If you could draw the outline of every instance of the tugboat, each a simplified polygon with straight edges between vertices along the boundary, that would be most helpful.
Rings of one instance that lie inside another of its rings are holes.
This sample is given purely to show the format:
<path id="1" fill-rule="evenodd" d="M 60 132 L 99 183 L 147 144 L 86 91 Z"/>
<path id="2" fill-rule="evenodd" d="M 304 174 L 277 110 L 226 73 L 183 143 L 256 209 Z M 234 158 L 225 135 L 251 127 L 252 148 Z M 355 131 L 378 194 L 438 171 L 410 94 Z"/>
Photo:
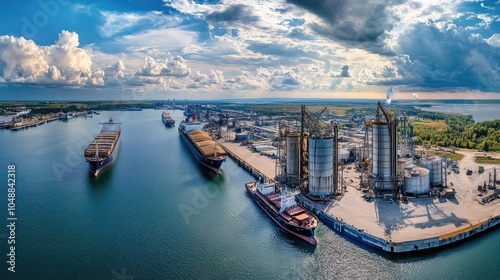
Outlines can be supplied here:
<path id="1" fill-rule="evenodd" d="M 293 193 L 286 191 L 278 193 L 276 191 L 275 184 L 271 183 L 262 184 L 260 178 L 258 182 L 249 182 L 244 185 L 247 191 L 257 204 L 269 215 L 273 221 L 286 231 L 300 238 L 313 245 L 317 245 L 317 241 L 314 235 L 314 231 L 318 224 L 318 218 L 312 213 L 296 203 L 295 196 Z"/>

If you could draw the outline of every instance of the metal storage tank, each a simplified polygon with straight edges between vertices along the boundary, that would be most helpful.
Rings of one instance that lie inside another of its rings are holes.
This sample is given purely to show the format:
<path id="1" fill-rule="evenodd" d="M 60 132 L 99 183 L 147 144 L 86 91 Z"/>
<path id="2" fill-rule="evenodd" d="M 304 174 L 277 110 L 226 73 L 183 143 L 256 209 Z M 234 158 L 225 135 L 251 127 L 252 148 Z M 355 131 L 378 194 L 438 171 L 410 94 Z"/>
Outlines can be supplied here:
<path id="1" fill-rule="evenodd" d="M 348 162 L 349 160 L 349 151 L 345 149 L 339 149 L 339 160 L 344 162 Z"/>
<path id="2" fill-rule="evenodd" d="M 398 159 L 398 174 L 403 173 L 405 173 L 405 169 L 410 166 L 413 168 L 413 159 L 411 158 L 402 158 Z"/>
<path id="3" fill-rule="evenodd" d="M 375 189 L 383 191 L 395 190 L 395 178 L 393 178 L 393 168 L 391 162 L 393 153 L 391 153 L 391 138 L 389 132 L 389 126 L 384 122 L 376 123 L 372 123 L 372 153 L 373 155 L 372 172 L 375 176 Z"/>
<path id="4" fill-rule="evenodd" d="M 227 133 L 227 126 L 220 126 L 219 129 L 219 138 L 225 138 Z"/>
<path id="5" fill-rule="evenodd" d="M 430 172 L 430 184 L 433 186 L 438 186 L 443 184 L 442 173 L 442 161 L 440 157 L 438 156 L 429 156 L 421 159 L 421 166 L 428 169 Z"/>
<path id="6" fill-rule="evenodd" d="M 298 176 L 299 174 L 299 158 L 300 148 L 299 135 L 296 133 L 289 133 L 286 137 L 286 172 L 288 176 Z"/>
<path id="7" fill-rule="evenodd" d="M 253 135 L 247 132 L 239 132 L 241 133 L 236 133 L 235 137 L 235 141 L 240 141 L 249 140 L 253 139 Z"/>
<path id="8" fill-rule="evenodd" d="M 334 185 L 333 187 L 334 179 L 333 160 L 334 156 L 333 145 L 333 138 L 315 139 L 311 137 L 308 141 L 308 146 L 309 158 L 308 167 L 309 171 L 308 182 L 309 195 L 318 197 L 331 196 L 334 194 Z"/>
<path id="9" fill-rule="evenodd" d="M 430 179 L 429 175 L 430 173 L 428 169 L 420 167 L 415 167 L 410 169 L 405 167 L 404 188 L 406 193 L 414 195 L 424 195 L 429 194 L 430 190 Z"/>

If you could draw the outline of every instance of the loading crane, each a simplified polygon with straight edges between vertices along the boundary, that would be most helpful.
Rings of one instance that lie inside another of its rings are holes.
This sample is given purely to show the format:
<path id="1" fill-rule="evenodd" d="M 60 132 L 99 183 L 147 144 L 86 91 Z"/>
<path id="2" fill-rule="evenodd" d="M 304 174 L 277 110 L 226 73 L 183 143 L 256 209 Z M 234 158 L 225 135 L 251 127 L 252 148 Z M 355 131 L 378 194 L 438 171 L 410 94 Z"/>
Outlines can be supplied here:
<path id="1" fill-rule="evenodd" d="M 339 177 L 338 172 L 339 168 L 338 163 L 339 159 L 338 150 L 338 132 L 339 128 L 337 124 L 328 124 L 320 120 L 319 116 L 315 116 L 305 105 L 301 105 L 301 120 L 300 145 L 299 161 L 301 165 L 299 172 L 299 177 L 302 182 L 307 182 L 309 173 L 308 166 L 309 157 L 308 150 L 308 138 L 313 138 L 320 139 L 333 137 L 333 166 L 334 173 L 333 180 L 333 189 L 334 193 L 339 194 L 343 193 L 343 188 L 339 187 Z"/>

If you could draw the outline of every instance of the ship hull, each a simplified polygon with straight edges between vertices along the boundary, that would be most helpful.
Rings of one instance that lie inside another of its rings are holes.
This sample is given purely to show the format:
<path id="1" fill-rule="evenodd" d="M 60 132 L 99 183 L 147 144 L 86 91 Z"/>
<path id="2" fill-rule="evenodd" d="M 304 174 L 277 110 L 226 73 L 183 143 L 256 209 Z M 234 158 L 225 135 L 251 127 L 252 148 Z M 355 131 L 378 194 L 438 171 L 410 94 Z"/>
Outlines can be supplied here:
<path id="1" fill-rule="evenodd" d="M 166 117 L 166 116 L 162 114 L 161 116 L 161 120 L 166 127 L 174 127 L 175 125 L 175 120 L 170 117 Z"/>
<path id="2" fill-rule="evenodd" d="M 171 119 L 171 118 L 169 119 L 165 118 L 162 114 L 162 118 L 161 116 L 163 124 L 167 127 L 174 127 L 175 125 L 175 120 Z"/>
<path id="3" fill-rule="evenodd" d="M 252 198 L 259 206 L 276 224 L 289 233 L 313 245 L 317 245 L 317 241 L 314 235 L 314 228 L 304 228 L 296 227 L 287 223 L 286 222 L 275 209 L 267 203 L 253 190 L 246 186 L 245 185 L 246 190 Z"/>
<path id="4" fill-rule="evenodd" d="M 89 164 L 90 168 L 90 175 L 95 176 L 96 176 L 103 170 L 111 165 L 116 159 L 118 152 L 120 144 L 120 139 L 118 139 L 115 147 L 110 157 L 100 161 L 86 160 Z"/>
<path id="5" fill-rule="evenodd" d="M 179 130 L 179 134 L 184 143 L 186 144 L 191 152 L 195 157 L 199 163 L 213 171 L 217 173 L 217 174 L 221 174 L 221 170 L 220 169 L 225 159 L 215 160 L 205 158 L 198 150 L 188 137 L 185 134 L 182 130 Z"/>

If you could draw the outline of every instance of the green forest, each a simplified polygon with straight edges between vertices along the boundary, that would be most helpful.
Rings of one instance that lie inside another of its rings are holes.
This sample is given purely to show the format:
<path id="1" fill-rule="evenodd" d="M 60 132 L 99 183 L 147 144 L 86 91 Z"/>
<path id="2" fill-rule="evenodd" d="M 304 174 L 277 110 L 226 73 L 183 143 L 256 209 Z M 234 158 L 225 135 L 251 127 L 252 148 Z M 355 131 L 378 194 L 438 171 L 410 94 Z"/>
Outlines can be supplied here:
<path id="1" fill-rule="evenodd" d="M 450 147 L 474 149 L 489 151 L 500 151 L 500 120 L 487 121 L 475 123 L 471 115 L 447 114 L 421 111 L 417 117 L 411 118 L 409 122 L 414 128 L 414 133 L 416 136 L 416 144 L 429 146 L 434 145 L 444 147 Z"/>

